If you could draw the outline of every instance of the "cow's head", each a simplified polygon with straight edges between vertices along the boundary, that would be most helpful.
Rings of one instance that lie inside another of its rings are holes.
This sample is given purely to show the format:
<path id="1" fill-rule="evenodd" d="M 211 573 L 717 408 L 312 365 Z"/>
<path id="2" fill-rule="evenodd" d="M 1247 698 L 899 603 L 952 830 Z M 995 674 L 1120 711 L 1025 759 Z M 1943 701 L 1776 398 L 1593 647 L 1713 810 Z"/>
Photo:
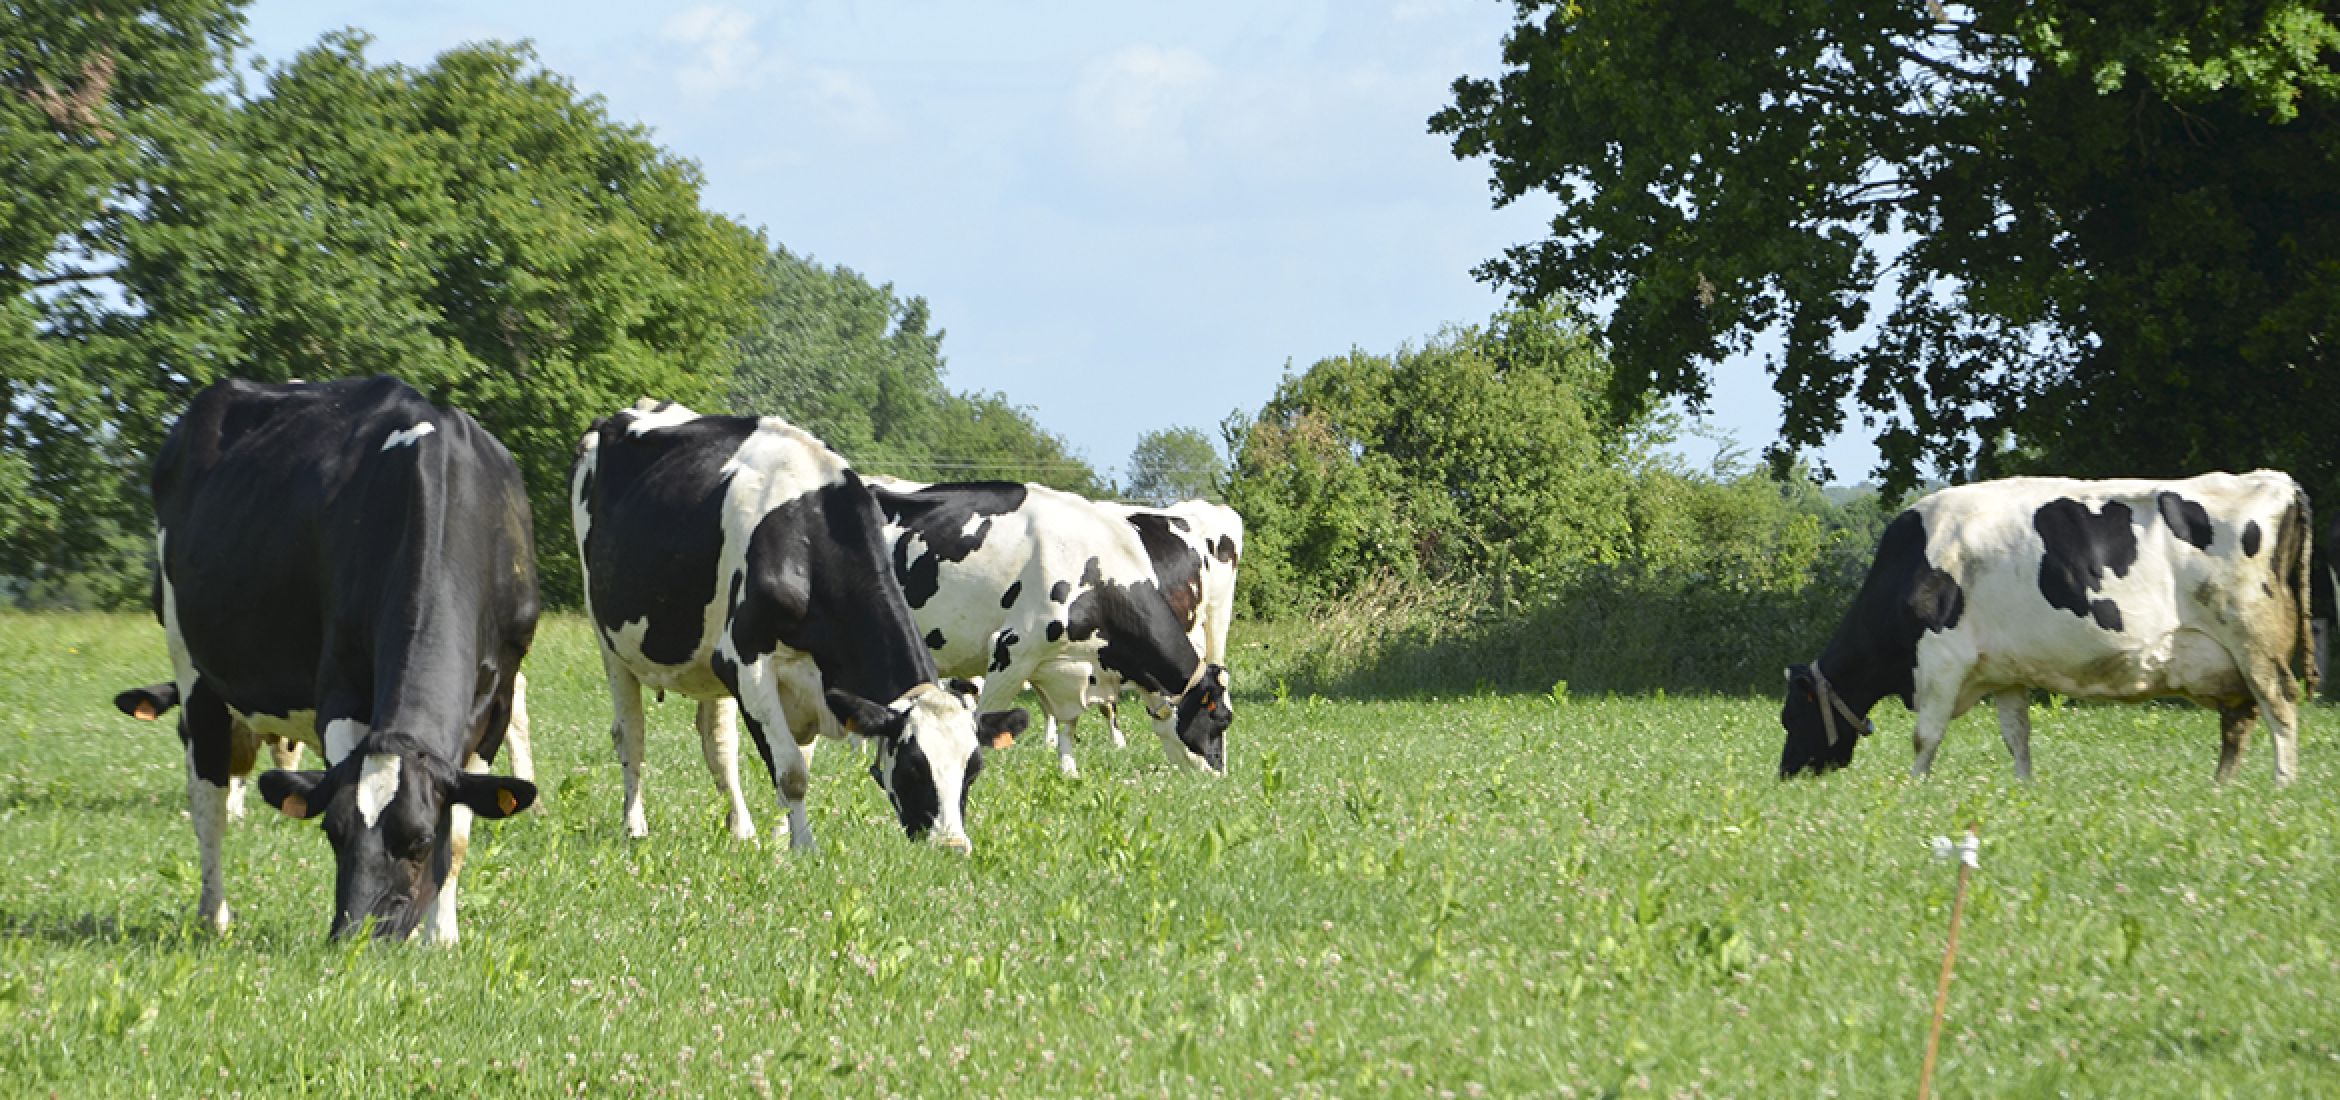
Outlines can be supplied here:
<path id="1" fill-rule="evenodd" d="M 536 800 L 536 786 L 524 780 L 460 772 L 435 755 L 406 746 L 370 741 L 325 771 L 268 770 L 258 783 L 265 800 L 290 818 L 321 817 L 336 860 L 335 907 L 331 936 L 342 939 L 370 922 L 375 938 L 402 939 L 412 934 L 429 911 L 449 868 L 452 815 L 459 805 L 484 818 L 502 818 L 525 809 Z"/>
<path id="2" fill-rule="evenodd" d="M 972 850 L 965 829 L 966 795 L 983 767 L 982 750 L 1006 746 L 1028 726 L 1029 715 L 1022 709 L 976 714 L 977 687 L 966 680 L 951 680 L 945 685 L 921 684 L 890 705 L 882 705 L 833 688 L 823 694 L 833 713 L 850 733 L 874 741 L 876 748 L 869 775 L 885 792 L 905 832 L 915 840 L 933 834 L 940 844 L 965 852 Z"/>
<path id="3" fill-rule="evenodd" d="M 1786 734 L 1778 774 L 1784 779 L 1807 771 L 1817 774 L 1848 766 L 1865 728 L 1840 713 L 1834 715 L 1835 737 L 1832 744 L 1823 709 L 1834 704 L 1822 696 L 1826 690 L 1808 665 L 1794 665 L 1786 669 L 1787 693 L 1780 720 Z"/>
<path id="4" fill-rule="evenodd" d="M 1223 774 L 1225 770 L 1224 734 L 1234 718 L 1226 668 L 1210 663 L 1201 669 L 1196 679 L 1179 698 L 1175 710 L 1175 731 L 1180 741 L 1194 759 L 1190 761 L 1209 771 Z"/>

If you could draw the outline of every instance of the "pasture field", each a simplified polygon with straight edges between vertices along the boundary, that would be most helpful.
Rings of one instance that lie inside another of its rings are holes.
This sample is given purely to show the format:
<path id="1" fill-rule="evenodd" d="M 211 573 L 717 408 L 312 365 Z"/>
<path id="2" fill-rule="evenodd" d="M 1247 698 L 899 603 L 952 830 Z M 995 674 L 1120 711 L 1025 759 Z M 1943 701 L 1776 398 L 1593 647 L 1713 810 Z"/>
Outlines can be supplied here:
<path id="1" fill-rule="evenodd" d="M 233 932 L 214 938 L 192 922 L 197 870 L 175 738 L 112 712 L 112 692 L 168 675 L 160 631 L 144 616 L 0 616 L 0 1092 L 10 1096 L 1123 1095 L 1869 1096 L 1913 1091 L 1955 875 L 1925 845 L 1970 818 L 1985 829 L 1939 1074 L 1943 1096 L 2284 1096 L 2340 1093 L 2339 714 L 2311 708 L 2298 785 L 2275 791 L 2263 734 L 2236 785 L 2214 790 L 2215 719 L 2166 705 L 2036 711 L 2036 782 L 2016 785 L 1985 708 L 1957 724 L 1931 781 L 1907 779 L 1909 716 L 1892 704 L 1851 770 L 1820 781 L 1776 782 L 1776 700 L 1516 696 L 1371 703 L 1287 699 L 1243 674 L 1225 781 L 1171 771 L 1149 733 L 1114 751 L 1091 729 L 1079 782 L 1063 781 L 1037 738 L 994 756 L 971 801 L 972 859 L 905 842 L 847 746 L 826 744 L 816 756 L 811 811 L 823 850 L 810 859 L 730 840 L 680 700 L 651 708 L 648 841 L 624 840 L 599 667 L 580 619 L 548 618 L 530 667 L 543 810 L 478 826 L 463 886 L 463 944 L 451 952 L 325 943 L 332 859 L 324 839 L 253 798 L 226 838 Z M 750 791 L 766 828 L 779 818 L 759 763 Z"/>

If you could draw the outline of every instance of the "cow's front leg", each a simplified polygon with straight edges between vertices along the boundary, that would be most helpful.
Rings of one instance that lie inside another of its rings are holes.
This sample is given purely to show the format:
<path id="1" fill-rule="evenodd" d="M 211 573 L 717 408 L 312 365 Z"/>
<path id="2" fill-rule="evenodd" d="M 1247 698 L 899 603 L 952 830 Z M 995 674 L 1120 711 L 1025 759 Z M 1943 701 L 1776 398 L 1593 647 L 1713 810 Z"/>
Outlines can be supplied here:
<path id="1" fill-rule="evenodd" d="M 534 782 L 534 770 L 530 719 L 527 703 L 527 678 L 523 672 L 515 670 L 508 718 L 504 741 L 513 777 Z"/>
<path id="2" fill-rule="evenodd" d="M 2258 716 L 2258 708 L 2253 703 L 2246 702 L 2236 705 L 2220 704 L 2218 708 L 2221 727 L 2221 751 L 2215 779 L 2222 784 L 2232 780 L 2238 772 L 2241 758 L 2247 746 L 2252 726 Z"/>
<path id="3" fill-rule="evenodd" d="M 460 874 L 466 859 L 473 814 L 469 808 L 457 802 L 451 807 L 449 832 L 447 839 L 447 869 L 422 930 L 421 941 L 428 946 L 452 947 L 458 942 L 457 897 Z M 487 774 L 490 762 L 476 754 L 469 754 L 463 770 L 471 774 Z"/>
<path id="4" fill-rule="evenodd" d="M 767 768 L 785 813 L 790 850 L 811 852 L 816 847 L 805 805 L 809 784 L 809 762 L 792 734 L 780 691 L 779 676 L 768 659 L 758 659 L 743 665 L 733 665 L 725 654 L 719 662 L 719 675 L 729 670 L 730 685 L 738 702 L 737 710 Z"/>
<path id="5" fill-rule="evenodd" d="M 746 804 L 739 777 L 738 756 L 737 702 L 729 697 L 698 701 L 696 720 L 704 760 L 728 805 L 726 826 L 736 839 L 755 840 L 757 833 L 752 815 Z"/>
<path id="6" fill-rule="evenodd" d="M 2033 777 L 2029 745 L 2031 729 L 2028 713 L 2028 689 L 2008 689 L 1998 693 L 1995 698 L 2001 734 L 2013 761 L 2016 779 L 2028 782 Z"/>
<path id="7" fill-rule="evenodd" d="M 1087 705 L 1086 690 L 1089 675 L 1086 669 L 1074 666 L 1056 665 L 1039 670 L 1031 682 L 1053 730 L 1060 773 L 1067 778 L 1078 778 L 1079 772 L 1074 752 L 1077 723 Z M 986 698 L 979 708 L 986 712 L 1005 708 L 1013 699 L 994 701 Z"/>
<path id="8" fill-rule="evenodd" d="M 201 881 L 197 917 L 222 933 L 229 927 L 232 917 L 224 895 L 222 837 L 229 814 L 233 722 L 223 702 L 199 681 L 191 686 L 183 684 L 180 730 L 188 766 L 187 790 L 190 815 L 198 844 Z"/>

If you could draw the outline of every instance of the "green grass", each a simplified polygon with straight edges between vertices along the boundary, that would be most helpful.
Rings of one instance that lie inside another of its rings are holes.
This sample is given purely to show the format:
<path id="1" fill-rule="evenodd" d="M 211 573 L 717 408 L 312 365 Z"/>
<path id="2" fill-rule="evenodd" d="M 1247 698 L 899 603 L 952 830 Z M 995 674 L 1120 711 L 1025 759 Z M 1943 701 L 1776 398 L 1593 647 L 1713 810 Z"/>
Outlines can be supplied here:
<path id="1" fill-rule="evenodd" d="M 2037 711 L 2037 782 L 2015 784 L 1986 712 L 1958 723 L 1932 781 L 1907 780 L 1909 717 L 1893 707 L 1851 771 L 1816 782 L 1777 783 L 1773 700 L 1513 696 L 1367 704 L 1288 699 L 1246 680 L 1225 782 L 1171 771 L 1148 734 L 1118 752 L 1091 734 L 1079 782 L 1064 782 L 1037 743 L 996 754 L 972 802 L 973 859 L 905 843 L 849 750 L 828 744 L 816 759 L 812 811 L 823 850 L 810 859 L 730 841 L 680 701 L 651 708 L 649 841 L 624 841 L 599 667 L 578 621 L 549 620 L 531 667 L 543 812 L 479 826 L 464 883 L 463 944 L 453 952 L 326 944 L 330 848 L 261 804 L 228 832 L 228 893 L 239 923 L 223 940 L 195 926 L 196 860 L 171 730 L 114 714 L 112 691 L 167 674 L 159 629 L 141 616 L 0 616 L 0 1092 L 12 1095 L 813 1094 L 860 1095 L 1876 1095 L 1914 1089 L 1954 878 L 1925 842 L 1972 818 L 1986 831 L 1940 1067 L 1942 1095 L 2328 1095 L 2340 1089 L 2340 895 L 2330 711 L 2314 711 L 2296 787 L 2274 791 L 2263 738 L 2241 782 L 2213 790 L 2214 718 L 2174 706 Z M 778 818 L 759 768 L 752 790 L 761 825 Z"/>

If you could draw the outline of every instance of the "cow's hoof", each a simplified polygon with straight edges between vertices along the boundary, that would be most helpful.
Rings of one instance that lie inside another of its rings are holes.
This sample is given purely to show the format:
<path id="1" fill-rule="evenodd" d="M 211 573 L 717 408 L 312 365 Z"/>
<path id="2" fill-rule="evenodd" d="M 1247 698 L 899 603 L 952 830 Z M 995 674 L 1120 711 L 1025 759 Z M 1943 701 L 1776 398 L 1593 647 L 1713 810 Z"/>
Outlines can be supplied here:
<path id="1" fill-rule="evenodd" d="M 1060 773 L 1064 778 L 1075 779 L 1079 778 L 1079 770 L 1075 759 L 1070 757 L 1059 757 L 1059 764 Z"/>

